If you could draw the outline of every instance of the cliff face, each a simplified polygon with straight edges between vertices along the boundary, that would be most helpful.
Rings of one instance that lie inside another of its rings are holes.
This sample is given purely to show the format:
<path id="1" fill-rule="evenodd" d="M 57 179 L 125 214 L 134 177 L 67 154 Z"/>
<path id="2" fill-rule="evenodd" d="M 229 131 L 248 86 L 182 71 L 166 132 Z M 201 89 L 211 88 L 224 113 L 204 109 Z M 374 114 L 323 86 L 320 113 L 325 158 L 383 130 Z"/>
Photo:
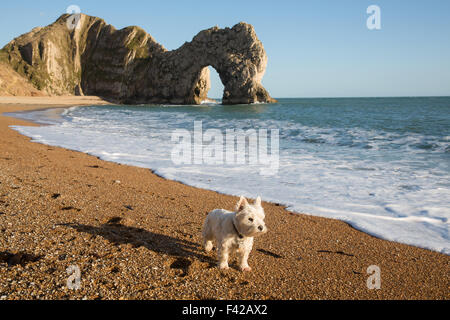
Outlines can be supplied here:
<path id="1" fill-rule="evenodd" d="M 20 75 L 16 72 L 6 63 L 0 62 L 0 96 L 45 96 L 45 94 L 37 89 L 25 78 Z"/>
<path id="2" fill-rule="evenodd" d="M 168 51 L 141 28 L 132 26 L 118 31 L 101 19 L 81 14 L 77 27 L 73 30 L 67 27 L 67 20 L 74 18 L 68 15 L 63 15 L 54 23 L 44 28 L 35 28 L 29 33 L 15 39 L 2 49 L 3 58 L 16 72 L 25 77 L 38 89 L 53 95 L 73 94 L 80 95 L 96 95 L 125 103 L 158 103 L 197 104 L 206 99 L 210 84 L 208 65 L 214 67 L 218 72 L 225 87 L 223 99 L 223 104 L 235 104 L 274 101 L 261 84 L 267 62 L 266 53 L 252 26 L 241 22 L 232 28 L 213 28 L 200 32 L 192 41 L 173 51 Z"/>

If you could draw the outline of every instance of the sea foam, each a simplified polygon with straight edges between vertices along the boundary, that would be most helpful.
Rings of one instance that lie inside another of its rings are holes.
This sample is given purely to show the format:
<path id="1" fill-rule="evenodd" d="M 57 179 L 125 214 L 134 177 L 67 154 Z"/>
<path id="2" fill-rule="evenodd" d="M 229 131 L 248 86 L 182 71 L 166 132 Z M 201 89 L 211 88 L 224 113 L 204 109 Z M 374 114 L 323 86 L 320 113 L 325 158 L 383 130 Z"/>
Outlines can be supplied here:
<path id="1" fill-rule="evenodd" d="M 48 117 L 48 110 L 15 115 L 50 125 L 39 127 L 13 127 L 18 131 L 38 142 L 88 153 L 106 160 L 153 169 L 159 175 L 191 185 L 233 195 L 243 195 L 254 198 L 259 194 L 265 200 L 283 204 L 291 211 L 344 220 L 356 228 L 378 237 L 450 254 L 449 226 L 450 210 L 450 165 L 448 119 L 440 113 L 448 101 L 437 107 L 429 106 L 427 115 L 418 115 L 421 121 L 404 122 L 421 104 L 414 100 L 383 100 L 387 108 L 377 100 L 347 100 L 329 101 L 325 99 L 321 101 L 311 100 L 307 104 L 303 101 L 282 100 L 278 105 L 225 106 L 205 105 L 200 108 L 193 106 L 158 106 L 126 107 L 122 106 L 80 107 L 66 109 L 58 119 Z M 227 129 L 274 128 L 280 130 L 279 170 L 275 176 L 261 176 L 258 166 L 242 165 L 174 165 L 170 157 L 174 144 L 171 140 L 172 131 L 181 128 L 192 131 L 194 121 L 203 121 L 204 128 Z M 378 109 L 364 109 L 365 104 L 376 104 Z M 391 108 L 394 102 L 401 106 L 396 109 Z"/>

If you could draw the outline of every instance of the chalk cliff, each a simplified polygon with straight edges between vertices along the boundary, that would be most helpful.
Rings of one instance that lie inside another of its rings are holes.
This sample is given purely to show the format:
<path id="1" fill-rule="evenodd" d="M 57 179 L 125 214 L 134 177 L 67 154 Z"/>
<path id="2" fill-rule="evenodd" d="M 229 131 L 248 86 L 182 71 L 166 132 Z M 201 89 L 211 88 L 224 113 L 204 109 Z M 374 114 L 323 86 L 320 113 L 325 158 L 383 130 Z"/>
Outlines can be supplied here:
<path id="1" fill-rule="evenodd" d="M 252 26 L 245 23 L 240 23 L 231 28 L 220 29 L 216 27 L 202 31 L 190 41 L 172 52 L 167 50 L 141 28 L 135 26 L 117 30 L 102 19 L 82 14 L 77 16 L 63 15 L 54 23 L 44 28 L 37 28 L 13 40 L 1 50 L 0 58 L 32 83 L 35 88 L 51 95 L 96 95 L 122 103 L 155 103 L 198 104 L 205 100 L 210 86 L 209 65 L 216 69 L 224 85 L 223 104 L 244 104 L 258 102 L 275 102 L 261 84 L 267 63 L 267 55 Z"/>

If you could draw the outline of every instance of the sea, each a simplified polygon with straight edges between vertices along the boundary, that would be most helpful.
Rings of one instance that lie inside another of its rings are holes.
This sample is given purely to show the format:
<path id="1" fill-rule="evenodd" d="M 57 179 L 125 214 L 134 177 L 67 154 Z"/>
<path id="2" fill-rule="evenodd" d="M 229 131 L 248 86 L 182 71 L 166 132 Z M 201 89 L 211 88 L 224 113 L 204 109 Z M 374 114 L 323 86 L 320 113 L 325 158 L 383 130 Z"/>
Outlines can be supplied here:
<path id="1" fill-rule="evenodd" d="M 9 115 L 43 124 L 39 127 L 13 126 L 14 129 L 37 142 L 84 152 L 105 160 L 152 169 L 157 175 L 193 186 L 217 191 L 221 193 L 254 198 L 259 195 L 263 200 L 285 205 L 290 211 L 345 221 L 355 228 L 380 238 L 429 249 L 450 255 L 449 221 L 450 217 L 450 97 L 403 97 L 399 98 L 301 98 L 279 99 L 278 103 L 227 106 L 216 103 L 205 103 L 201 105 L 149 105 L 129 106 L 119 105 L 54 109 L 15 113 Z M 277 160 L 275 170 L 263 172 L 266 164 L 250 161 L 251 148 L 240 149 L 236 146 L 234 151 L 244 153 L 243 161 L 232 162 L 225 152 L 221 163 L 220 147 L 227 145 L 226 130 L 250 134 L 243 139 L 250 146 L 251 133 L 262 134 L 267 133 L 267 150 Z M 206 151 L 217 161 L 203 161 L 192 154 Z M 175 161 L 173 156 L 181 151 L 187 152 L 187 158 L 195 161 Z M 203 136 L 196 136 L 195 130 L 200 128 Z"/>

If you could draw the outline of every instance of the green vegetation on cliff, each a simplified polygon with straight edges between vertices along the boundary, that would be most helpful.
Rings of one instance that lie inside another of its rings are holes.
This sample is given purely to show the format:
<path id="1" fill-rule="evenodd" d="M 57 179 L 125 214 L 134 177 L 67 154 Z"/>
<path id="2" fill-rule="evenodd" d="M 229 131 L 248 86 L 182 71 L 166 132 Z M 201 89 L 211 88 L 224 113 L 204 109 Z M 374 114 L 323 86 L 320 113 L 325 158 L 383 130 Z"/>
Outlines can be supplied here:
<path id="1" fill-rule="evenodd" d="M 2 49 L 0 49 L 0 62 L 4 62 L 7 63 L 8 61 L 8 52 L 7 54 L 6 50 Z"/>

